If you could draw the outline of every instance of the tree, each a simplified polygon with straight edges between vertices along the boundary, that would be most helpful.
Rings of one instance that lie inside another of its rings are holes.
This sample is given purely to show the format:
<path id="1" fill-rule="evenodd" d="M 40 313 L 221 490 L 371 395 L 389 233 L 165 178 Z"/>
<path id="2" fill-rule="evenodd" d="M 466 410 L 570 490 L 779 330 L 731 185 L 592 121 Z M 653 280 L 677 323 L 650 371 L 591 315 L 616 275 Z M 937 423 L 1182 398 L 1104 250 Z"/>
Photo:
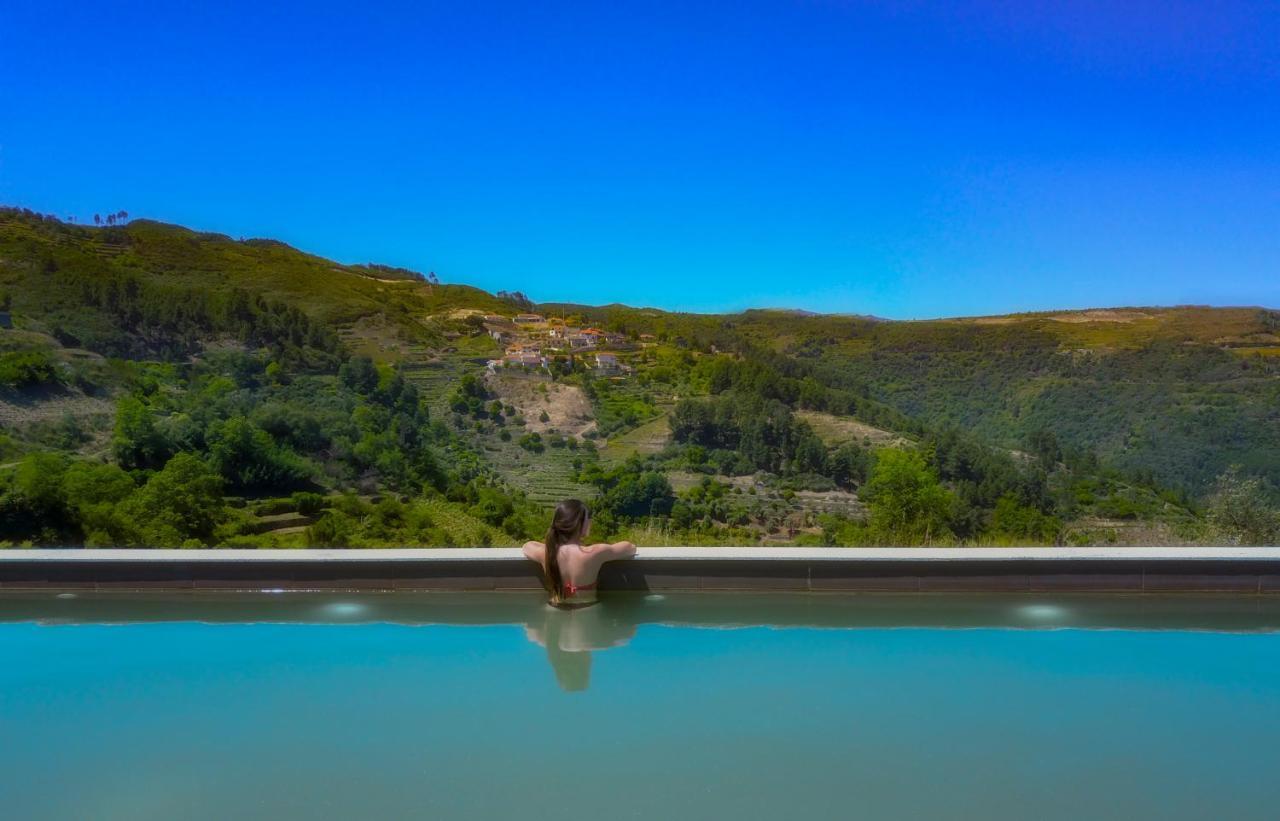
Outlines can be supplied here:
<path id="1" fill-rule="evenodd" d="M 80 507 L 102 503 L 119 503 L 132 494 L 137 488 L 133 478 L 117 465 L 84 461 L 74 461 L 67 469 L 62 479 L 62 489 L 69 506 Z"/>
<path id="2" fill-rule="evenodd" d="M 1280 542 L 1280 513 L 1271 504 L 1269 489 L 1265 481 L 1257 477 L 1242 475 L 1240 466 L 1234 465 L 1218 477 L 1208 501 L 1210 521 L 1228 540 L 1236 544 L 1259 545 L 1275 545 Z"/>
<path id="3" fill-rule="evenodd" d="M 533 310 L 534 304 L 524 293 L 517 291 L 511 292 L 503 290 L 499 290 L 495 295 L 500 299 L 508 303 L 517 309 L 523 311 Z"/>
<path id="4" fill-rule="evenodd" d="M 169 445 L 162 433 L 157 429 L 154 416 L 150 408 L 137 397 L 128 397 L 118 403 L 113 434 L 112 447 L 118 461 L 125 469 L 146 468 L 160 465 L 168 458 L 170 451 Z"/>
<path id="5" fill-rule="evenodd" d="M 363 396 L 375 391 L 379 383 L 379 373 L 372 360 L 366 356 L 353 356 L 339 368 L 339 376 L 344 385 Z"/>
<path id="6" fill-rule="evenodd" d="M 847 488 L 861 484 L 866 481 L 872 460 L 870 452 L 851 442 L 840 445 L 831 455 L 828 460 L 828 473 L 835 482 Z"/>
<path id="7" fill-rule="evenodd" d="M 1057 436 L 1053 431 L 1044 428 L 1040 428 L 1033 431 L 1028 438 L 1029 446 L 1032 454 L 1038 458 L 1046 470 L 1052 471 L 1063 458 L 1063 450 Z"/>
<path id="8" fill-rule="evenodd" d="M 247 490 L 269 489 L 291 489 L 306 483 L 307 467 L 296 454 L 276 443 L 272 436 L 242 416 L 235 416 L 227 420 L 211 425 L 206 437 L 211 466 L 234 487 Z"/>
<path id="9" fill-rule="evenodd" d="M 59 516 L 64 503 L 62 482 L 67 466 L 67 459 L 61 455 L 50 453 L 35 453 L 28 456 L 20 462 L 14 474 L 13 487 L 16 492 L 34 512 L 42 518 L 53 518 Z"/>
<path id="10" fill-rule="evenodd" d="M 954 502 L 954 496 L 940 484 L 936 475 L 918 452 L 895 449 L 885 449 L 878 452 L 873 470 L 860 496 L 870 507 L 869 524 L 876 539 L 885 543 L 907 545 L 927 543 L 949 536 L 949 522 Z"/>
<path id="11" fill-rule="evenodd" d="M 628 470 L 620 476 L 614 485 L 606 491 L 601 500 L 602 506 L 618 516 L 637 518 L 648 516 L 662 516 L 670 513 L 675 501 L 674 493 L 665 475 L 654 471 L 636 472 Z"/>
<path id="12" fill-rule="evenodd" d="M 222 495 L 222 478 L 198 456 L 188 453 L 178 453 L 123 505 L 124 511 L 134 524 L 136 541 L 148 546 L 157 547 L 179 546 L 189 540 L 208 541 L 215 528 L 225 517 Z"/>
<path id="13" fill-rule="evenodd" d="M 477 501 L 468 509 L 471 514 L 493 526 L 501 526 L 504 520 L 511 516 L 514 511 L 514 506 L 512 500 L 499 490 L 491 487 L 482 487 L 477 490 Z"/>
<path id="14" fill-rule="evenodd" d="M 826 472 L 828 459 L 826 447 L 816 435 L 810 432 L 805 435 L 801 435 L 795 445 L 792 467 L 796 472 L 820 474 Z"/>
<path id="15" fill-rule="evenodd" d="M 67 511 L 61 481 L 68 461 L 60 455 L 49 453 L 33 453 L 24 458 L 10 476 L 0 475 L 0 538 L 33 538 L 43 543 L 66 543 L 74 534 L 73 522 Z"/>
<path id="16" fill-rule="evenodd" d="M 124 503 L 138 489 L 134 481 L 119 465 L 77 461 L 69 466 L 63 478 L 62 485 L 67 507 L 72 511 L 84 538 L 86 546 L 100 547 L 104 546 L 127 545 L 139 540 L 136 536 L 137 524 L 125 512 L 127 507 Z"/>

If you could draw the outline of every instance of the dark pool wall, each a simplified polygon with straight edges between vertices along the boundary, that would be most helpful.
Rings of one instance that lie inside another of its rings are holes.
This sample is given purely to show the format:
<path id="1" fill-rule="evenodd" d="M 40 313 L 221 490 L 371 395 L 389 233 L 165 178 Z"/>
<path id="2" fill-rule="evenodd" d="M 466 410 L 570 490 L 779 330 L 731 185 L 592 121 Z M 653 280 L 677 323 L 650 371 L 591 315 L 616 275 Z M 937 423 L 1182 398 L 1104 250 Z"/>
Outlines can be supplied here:
<path id="1" fill-rule="evenodd" d="M 1280 558 L 1266 553 L 1257 558 L 1057 558 L 835 559 L 771 555 L 743 558 L 740 550 L 722 557 L 687 558 L 647 557 L 607 565 L 601 577 L 601 589 L 653 591 L 676 590 L 727 590 L 841 592 L 996 592 L 1079 591 L 1129 593 L 1199 592 L 1254 594 L 1280 594 Z M 371 557 L 358 550 L 350 556 L 238 558 L 206 550 L 187 559 L 146 560 L 144 551 L 124 551 L 98 560 L 91 551 L 77 551 L 74 560 L 27 557 L 15 550 L 0 558 L 0 588 L 75 587 L 79 588 L 310 589 L 530 590 L 541 587 L 535 566 L 510 554 L 487 558 L 481 550 L 464 558 L 416 557 Z"/>

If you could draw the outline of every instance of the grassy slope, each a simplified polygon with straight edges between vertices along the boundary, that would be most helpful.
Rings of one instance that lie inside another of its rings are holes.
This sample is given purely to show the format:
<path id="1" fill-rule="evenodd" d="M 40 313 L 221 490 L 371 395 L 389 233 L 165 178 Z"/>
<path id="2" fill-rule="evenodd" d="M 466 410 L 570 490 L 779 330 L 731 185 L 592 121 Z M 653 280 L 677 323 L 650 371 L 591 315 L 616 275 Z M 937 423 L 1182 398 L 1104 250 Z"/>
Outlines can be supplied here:
<path id="1" fill-rule="evenodd" d="M 806 422 L 823 441 L 827 446 L 832 447 L 849 442 L 853 442 L 873 447 L 900 447 L 910 442 L 907 438 L 898 434 L 860 422 L 851 418 L 814 411 L 801 410 L 797 412 L 797 416 Z"/>
<path id="2" fill-rule="evenodd" d="M 98 273 L 132 273 L 161 283 L 205 289 L 244 288 L 284 302 L 334 326 L 347 327 L 364 317 L 378 316 L 384 325 L 394 326 L 406 339 L 437 341 L 425 318 L 462 307 L 488 311 L 510 308 L 505 302 L 479 289 L 461 285 L 431 285 L 416 281 L 383 282 L 370 277 L 364 267 L 341 265 L 273 241 L 256 240 L 238 241 L 219 234 L 199 233 L 177 226 L 141 220 L 120 228 L 93 228 L 36 220 L 0 210 L 0 287 L 12 294 L 15 313 L 38 316 L 56 304 L 56 296 L 43 287 L 49 267 Z"/>

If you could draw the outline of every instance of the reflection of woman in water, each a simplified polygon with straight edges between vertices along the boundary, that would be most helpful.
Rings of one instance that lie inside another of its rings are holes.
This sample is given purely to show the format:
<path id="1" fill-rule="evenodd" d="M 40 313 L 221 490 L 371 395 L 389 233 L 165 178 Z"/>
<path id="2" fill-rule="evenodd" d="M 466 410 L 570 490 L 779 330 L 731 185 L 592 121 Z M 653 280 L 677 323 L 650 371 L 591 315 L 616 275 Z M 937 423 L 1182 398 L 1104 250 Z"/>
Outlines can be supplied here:
<path id="1" fill-rule="evenodd" d="M 562 502 L 557 506 L 545 543 L 530 541 L 523 546 L 524 555 L 542 567 L 544 582 L 553 605 L 564 607 L 582 606 L 596 602 L 596 582 L 601 565 L 611 560 L 629 558 L 635 555 L 635 547 L 631 542 L 601 543 L 584 546 L 590 527 L 590 517 L 586 506 L 580 500 L 570 499 Z"/>
<path id="2" fill-rule="evenodd" d="M 557 608 L 540 605 L 538 614 L 532 614 L 525 627 L 527 638 L 546 649 L 547 657 L 560 687 L 567 691 L 583 691 L 589 686 L 592 652 L 625 645 L 637 632 L 637 617 L 633 609 L 622 606 L 615 607 L 616 602 L 607 602 L 598 607 L 580 608 Z"/>

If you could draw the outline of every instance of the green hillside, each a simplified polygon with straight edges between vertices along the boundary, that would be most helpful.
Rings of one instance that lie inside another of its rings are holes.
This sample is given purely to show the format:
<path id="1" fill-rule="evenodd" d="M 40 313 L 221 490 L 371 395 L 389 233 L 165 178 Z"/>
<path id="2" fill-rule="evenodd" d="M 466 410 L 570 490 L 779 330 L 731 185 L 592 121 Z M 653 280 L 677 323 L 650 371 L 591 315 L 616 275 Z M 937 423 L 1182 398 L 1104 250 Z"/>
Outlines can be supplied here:
<path id="1" fill-rule="evenodd" d="M 91 229 L 16 209 L 0 209 L 0 545 L 504 545 L 540 535 L 554 500 L 571 494 L 594 500 L 598 531 L 666 543 L 942 544 L 1274 542 L 1280 535 L 1274 487 L 1280 483 L 1280 313 L 1260 308 L 1128 308 L 907 322 L 770 310 L 712 317 L 622 306 L 534 305 L 518 293 L 497 295 L 385 265 L 341 265 L 270 240 L 243 240 L 147 221 Z"/>

